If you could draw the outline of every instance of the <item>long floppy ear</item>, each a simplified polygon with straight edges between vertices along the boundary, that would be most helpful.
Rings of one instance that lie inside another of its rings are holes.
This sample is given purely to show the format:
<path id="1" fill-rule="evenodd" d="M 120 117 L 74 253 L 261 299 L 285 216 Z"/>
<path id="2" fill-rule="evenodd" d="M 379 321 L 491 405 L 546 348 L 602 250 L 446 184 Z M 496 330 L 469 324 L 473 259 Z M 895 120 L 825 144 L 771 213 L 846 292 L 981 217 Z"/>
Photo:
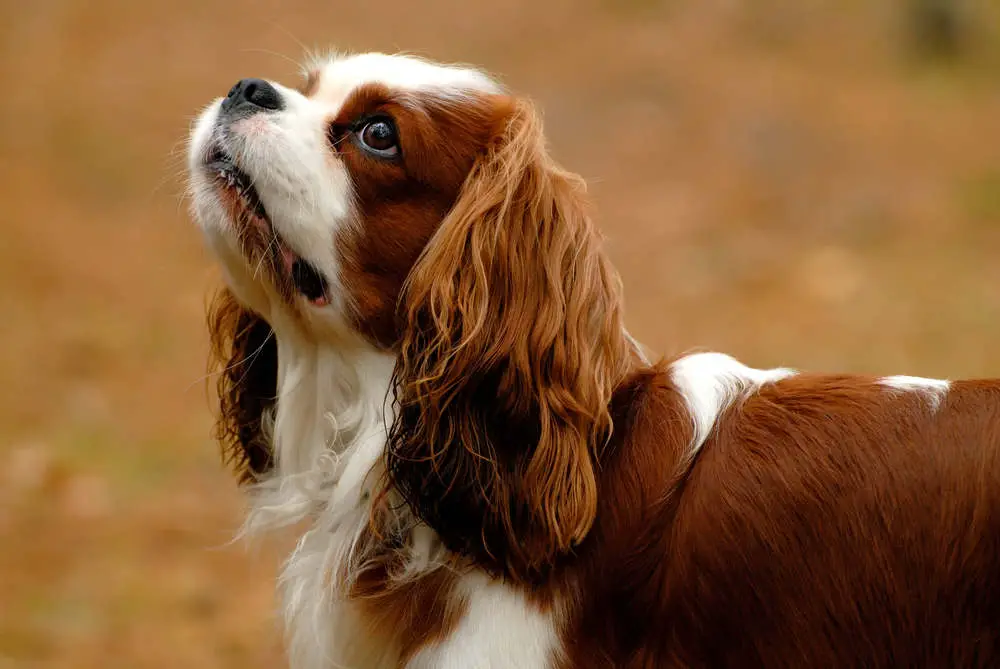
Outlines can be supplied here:
<path id="1" fill-rule="evenodd" d="M 398 414 L 390 432 L 387 460 L 390 482 L 449 547 L 507 576 L 538 578 L 552 561 L 582 541 L 594 522 L 597 508 L 596 453 L 608 440 L 612 426 L 608 406 L 613 390 L 627 372 L 631 350 L 622 328 L 619 279 L 602 252 L 600 237 L 587 215 L 583 180 L 557 167 L 546 152 L 540 120 L 529 102 L 512 99 L 505 125 L 476 162 L 456 202 L 408 278 L 401 300 L 402 337 L 394 387 Z"/>
<path id="2" fill-rule="evenodd" d="M 224 459 L 234 467 L 241 483 L 253 482 L 273 466 L 273 456 L 266 428 L 276 398 L 277 378 L 277 345 L 270 326 L 264 319 L 240 304 L 229 289 L 223 289 L 214 298 L 209 309 L 208 322 L 211 338 L 209 372 L 218 375 L 216 387 L 219 405 L 214 434 L 222 446 Z"/>

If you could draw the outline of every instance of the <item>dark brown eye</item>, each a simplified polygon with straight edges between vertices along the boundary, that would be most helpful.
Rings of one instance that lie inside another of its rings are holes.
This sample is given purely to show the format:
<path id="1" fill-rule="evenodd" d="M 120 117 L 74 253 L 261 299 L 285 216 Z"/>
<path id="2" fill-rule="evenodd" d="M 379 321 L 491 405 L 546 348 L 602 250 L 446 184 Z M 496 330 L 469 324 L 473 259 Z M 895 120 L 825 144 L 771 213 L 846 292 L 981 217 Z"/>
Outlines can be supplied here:
<path id="1" fill-rule="evenodd" d="M 382 157 L 392 157 L 398 154 L 399 150 L 397 131 L 391 120 L 384 118 L 378 118 L 366 122 L 357 134 L 358 139 L 362 146 L 376 155 Z"/>

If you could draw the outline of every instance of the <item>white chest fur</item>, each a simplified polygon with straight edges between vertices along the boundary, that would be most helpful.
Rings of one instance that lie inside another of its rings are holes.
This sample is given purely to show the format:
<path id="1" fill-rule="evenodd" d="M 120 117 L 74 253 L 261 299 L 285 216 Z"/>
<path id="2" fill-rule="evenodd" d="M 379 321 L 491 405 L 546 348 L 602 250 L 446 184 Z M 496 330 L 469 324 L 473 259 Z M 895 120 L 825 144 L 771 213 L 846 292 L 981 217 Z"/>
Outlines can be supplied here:
<path id="1" fill-rule="evenodd" d="M 348 355 L 292 337 L 279 337 L 278 405 L 269 426 L 275 455 L 275 471 L 251 491 L 251 508 L 243 531 L 248 534 L 305 522 L 309 524 L 284 566 L 279 580 L 291 666 L 296 669 L 313 669 L 342 666 L 393 666 L 385 648 L 367 649 L 357 642 L 365 637 L 345 595 L 352 575 L 358 573 L 367 555 L 360 539 L 369 520 L 372 494 L 379 483 L 386 431 L 387 394 L 394 362 L 392 356 L 362 348 Z"/>
<path id="2" fill-rule="evenodd" d="M 503 584 L 488 582 L 485 576 L 476 574 L 465 577 L 460 584 L 460 592 L 467 598 L 468 609 L 452 634 L 442 642 L 425 648 L 414 657 L 408 665 L 408 669 L 498 669 L 514 667 L 528 669 L 544 669 L 551 666 L 560 652 L 556 625 L 551 611 L 542 611 L 527 601 L 524 595 Z"/>
<path id="3" fill-rule="evenodd" d="M 392 356 L 366 349 L 349 356 L 293 338 L 279 338 L 278 405 L 269 427 L 275 452 L 275 471 L 251 491 L 251 509 L 243 531 L 248 534 L 305 522 L 309 524 L 285 564 L 279 579 L 291 669 L 379 669 L 399 666 L 398 650 L 381 635 L 373 635 L 359 608 L 347 596 L 352 574 L 358 573 L 369 555 L 361 538 L 369 520 L 372 494 L 380 483 L 389 412 L 388 393 L 394 362 Z M 548 668 L 559 647 L 551 613 L 541 611 L 513 589 L 474 573 L 461 578 L 456 595 L 466 600 L 465 613 L 447 639 L 420 650 L 407 665 L 413 669 L 482 669 L 505 667 Z M 408 562 L 415 573 L 434 566 L 443 551 L 433 532 L 407 518 L 399 519 L 413 534 Z"/>

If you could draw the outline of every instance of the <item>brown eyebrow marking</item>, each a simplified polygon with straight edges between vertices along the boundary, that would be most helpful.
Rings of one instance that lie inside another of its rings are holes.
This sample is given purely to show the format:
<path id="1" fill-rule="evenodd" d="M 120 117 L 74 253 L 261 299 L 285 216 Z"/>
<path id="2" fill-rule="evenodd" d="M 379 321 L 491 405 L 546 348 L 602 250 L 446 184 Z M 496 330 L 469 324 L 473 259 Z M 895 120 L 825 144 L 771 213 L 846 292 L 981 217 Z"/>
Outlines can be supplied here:
<path id="1" fill-rule="evenodd" d="M 364 114 L 371 113 L 388 104 L 393 103 L 393 95 L 391 89 L 381 83 L 365 83 L 354 89 L 345 101 L 333 123 L 341 125 L 346 125 Z"/>
<path id="2" fill-rule="evenodd" d="M 306 81 L 298 88 L 299 92 L 308 97 L 315 93 L 319 84 L 320 74 L 318 69 L 311 69 L 306 75 Z"/>

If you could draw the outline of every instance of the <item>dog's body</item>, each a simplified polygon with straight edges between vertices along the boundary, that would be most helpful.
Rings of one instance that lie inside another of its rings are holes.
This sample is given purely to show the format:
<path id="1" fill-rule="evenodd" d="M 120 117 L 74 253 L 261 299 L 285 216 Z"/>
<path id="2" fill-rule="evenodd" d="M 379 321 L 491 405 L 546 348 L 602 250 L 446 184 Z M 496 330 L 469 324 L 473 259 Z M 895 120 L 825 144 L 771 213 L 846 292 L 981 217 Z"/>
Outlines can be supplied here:
<path id="1" fill-rule="evenodd" d="M 549 160 L 533 109 L 475 70 L 439 66 L 410 58 L 372 54 L 322 61 L 298 92 L 262 80 L 243 80 L 204 113 L 192 137 L 191 170 L 195 214 L 228 277 L 211 322 L 217 358 L 222 362 L 220 433 L 251 491 L 248 531 L 309 523 L 281 578 L 292 665 L 298 669 L 334 668 L 791 667 L 1000 666 L 1000 383 L 893 378 L 827 377 L 751 369 L 722 354 L 699 354 L 651 364 L 623 327 L 618 283 L 583 204 L 581 183 Z"/>

